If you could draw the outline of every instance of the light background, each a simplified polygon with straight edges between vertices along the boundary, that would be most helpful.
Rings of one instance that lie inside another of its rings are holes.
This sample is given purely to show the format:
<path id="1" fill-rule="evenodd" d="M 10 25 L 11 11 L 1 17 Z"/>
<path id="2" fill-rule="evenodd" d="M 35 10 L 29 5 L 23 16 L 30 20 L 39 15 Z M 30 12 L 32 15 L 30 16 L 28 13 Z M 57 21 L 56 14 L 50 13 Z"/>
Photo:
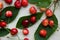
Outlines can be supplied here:
<path id="1" fill-rule="evenodd" d="M 12 28 L 16 27 L 16 24 L 19 18 L 23 16 L 27 16 L 30 15 L 29 10 L 29 9 L 31 6 L 35 6 L 38 11 L 39 11 L 37 7 L 34 5 L 29 4 L 28 6 L 24 8 L 24 7 L 21 8 L 15 20 L 6 26 L 11 29 Z M 35 24 L 33 26 L 29 28 L 28 28 L 30 32 L 29 31 L 29 35 L 25 36 L 22 34 L 22 30 L 18 29 L 19 31 L 18 35 L 20 38 L 22 40 L 26 37 L 30 39 L 28 40 L 34 40 L 34 34 L 42 20 L 45 18 L 45 13 L 40 20 Z M 59 26 L 55 32 L 48 40 L 60 40 L 60 26 Z M 1 40 L 18 40 L 17 36 L 13 37 L 9 34 L 8 35 L 4 37 L 0 37 L 1 38 L 3 39 Z M 58 20 L 59 25 L 60 23 L 60 4 L 59 7 L 58 6 L 55 12 L 55 14 Z M 12 5 L 9 5 L 4 2 L 4 0 L 0 0 L 2 3 L 3 1 L 4 7 L 4 8 L 8 6 L 13 6 L 15 1 L 16 0 L 13 0 L 13 1 Z M 13 39 L 11 39 L 5 38 L 8 36 L 11 38 Z M 53 8 L 53 7 L 54 6 L 50 7 Z M 59 31 L 57 31 L 58 29 Z"/>

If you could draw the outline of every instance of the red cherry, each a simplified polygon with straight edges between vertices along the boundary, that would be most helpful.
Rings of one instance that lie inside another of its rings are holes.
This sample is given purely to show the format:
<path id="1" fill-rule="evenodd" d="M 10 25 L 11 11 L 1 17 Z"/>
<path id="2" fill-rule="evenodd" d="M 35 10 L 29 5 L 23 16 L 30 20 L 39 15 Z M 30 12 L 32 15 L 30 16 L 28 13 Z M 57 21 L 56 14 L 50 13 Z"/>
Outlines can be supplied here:
<path id="1" fill-rule="evenodd" d="M 8 17 L 12 17 L 12 11 L 6 11 L 5 16 Z"/>
<path id="2" fill-rule="evenodd" d="M 24 40 L 30 40 L 28 38 L 24 38 Z"/>
<path id="3" fill-rule="evenodd" d="M 19 31 L 15 28 L 14 28 L 10 30 L 11 35 L 16 35 L 18 32 Z"/>
<path id="4" fill-rule="evenodd" d="M 44 19 L 42 22 L 42 25 L 46 27 L 48 24 L 49 19 L 48 21 L 48 19 Z"/>
<path id="5" fill-rule="evenodd" d="M 28 0 L 22 0 L 21 5 L 22 3 L 23 8 L 24 7 L 28 6 Z"/>
<path id="6" fill-rule="evenodd" d="M 21 8 L 21 2 L 20 1 L 16 1 L 14 4 L 16 8 Z"/>
<path id="7" fill-rule="evenodd" d="M 28 35 L 29 34 L 29 30 L 26 28 L 24 29 L 22 30 L 24 31 L 22 31 L 24 35 Z"/>
<path id="8" fill-rule="evenodd" d="M 31 14 L 36 14 L 37 11 L 35 7 L 33 5 L 29 10 Z"/>
<path id="9" fill-rule="evenodd" d="M 5 0 L 5 1 L 7 4 L 11 4 L 12 2 L 12 0 Z"/>
<path id="10" fill-rule="evenodd" d="M 54 23 L 54 21 L 52 20 L 49 21 L 49 26 L 52 27 L 53 27 Z"/>
<path id="11" fill-rule="evenodd" d="M 47 33 L 48 32 L 44 29 L 43 29 L 41 30 L 40 30 L 39 34 L 41 35 L 39 36 L 46 37 Z"/>
<path id="12" fill-rule="evenodd" d="M 7 23 L 5 21 L 1 21 L 0 24 L 0 25 L 2 28 L 6 27 Z"/>
<path id="13" fill-rule="evenodd" d="M 27 27 L 29 25 L 29 21 L 30 20 L 26 19 L 22 21 L 22 25 L 25 27 Z"/>
<path id="14" fill-rule="evenodd" d="M 53 12 L 49 9 L 47 10 L 46 11 L 46 16 L 50 17 L 53 16 Z"/>
<path id="15" fill-rule="evenodd" d="M 33 16 L 30 18 L 30 22 L 35 23 L 36 21 L 36 16 Z"/>

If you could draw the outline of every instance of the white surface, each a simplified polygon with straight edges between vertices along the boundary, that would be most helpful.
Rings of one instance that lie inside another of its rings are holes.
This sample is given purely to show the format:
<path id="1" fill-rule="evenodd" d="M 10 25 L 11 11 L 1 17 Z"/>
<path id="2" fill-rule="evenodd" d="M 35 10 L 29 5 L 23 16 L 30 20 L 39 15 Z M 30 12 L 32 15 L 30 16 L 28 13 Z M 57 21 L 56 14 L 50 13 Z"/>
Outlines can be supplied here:
<path id="1" fill-rule="evenodd" d="M 22 30 L 18 29 L 19 31 L 18 36 L 19 34 L 20 39 L 24 39 L 26 37 L 30 39 L 28 40 L 34 40 L 34 34 L 42 20 L 43 18 L 44 20 L 45 16 L 44 14 L 43 17 L 42 16 L 41 20 L 39 20 L 36 24 L 35 23 L 32 27 L 28 28 L 30 32 L 29 31 L 29 35 L 25 36 L 22 34 Z M 18 20 L 20 17 L 30 15 L 29 10 L 30 7 L 34 5 L 29 4 L 28 6 L 24 8 L 22 7 L 19 12 L 19 13 L 14 21 L 7 25 L 8 28 L 12 28 L 16 27 L 16 24 Z M 47 40 L 60 40 L 60 31 L 57 31 Z M 60 8 L 58 7 L 55 12 L 55 14 L 58 19 L 59 24 L 60 24 Z M 5 37 L 2 37 L 2 40 L 18 40 L 17 37 L 12 37 L 12 39 L 9 39 Z M 3 1 L 4 7 L 4 8 L 8 6 L 12 6 L 11 5 L 7 5 L 3 0 L 0 0 L 2 3 Z M 11 37 L 10 33 L 9 35 L 6 35 L 10 37 Z M 15 4 L 13 4 L 15 0 L 14 0 L 12 4 L 13 5 Z M 59 30 L 59 26 L 60 27 L 59 25 L 58 30 Z"/>

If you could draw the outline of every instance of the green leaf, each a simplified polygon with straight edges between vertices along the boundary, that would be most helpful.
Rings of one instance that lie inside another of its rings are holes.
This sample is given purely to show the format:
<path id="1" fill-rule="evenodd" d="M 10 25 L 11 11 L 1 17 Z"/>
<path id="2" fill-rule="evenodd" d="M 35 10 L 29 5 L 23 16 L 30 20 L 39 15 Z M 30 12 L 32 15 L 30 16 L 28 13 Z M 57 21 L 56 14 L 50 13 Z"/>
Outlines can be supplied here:
<path id="1" fill-rule="evenodd" d="M 10 30 L 8 28 L 2 28 L 0 29 L 0 37 L 6 36 L 8 34 L 10 33 L 7 30 Z M 6 29 L 7 29 L 7 30 Z"/>
<path id="2" fill-rule="evenodd" d="M 52 0 L 27 0 L 30 2 L 28 3 L 34 4 L 40 7 L 45 7 L 45 8 L 49 6 L 51 4 Z"/>
<path id="3" fill-rule="evenodd" d="M 16 28 L 23 29 L 24 28 L 22 24 L 22 20 L 27 19 L 31 19 L 29 18 L 33 15 L 28 15 L 30 16 L 25 16 L 20 18 L 17 23 Z M 44 13 L 39 13 L 39 12 L 35 14 L 37 22 L 39 19 L 40 19 L 43 14 Z M 31 23 L 27 26 L 30 27 L 34 24 Z"/>
<path id="4" fill-rule="evenodd" d="M 54 33 L 58 26 L 58 21 L 55 15 L 54 15 L 50 18 L 47 19 L 52 20 L 53 20 L 55 24 L 53 27 L 54 28 L 50 28 L 48 25 L 47 28 L 43 27 L 42 23 L 40 24 L 37 30 L 34 35 L 35 39 L 36 40 L 48 40 L 49 37 Z M 43 29 L 47 30 L 47 36 L 45 38 L 40 36 L 39 33 L 39 32 L 42 28 Z"/>
<path id="5" fill-rule="evenodd" d="M 0 20 L 4 20 L 8 23 L 12 22 L 16 17 L 19 11 L 19 9 L 18 9 L 13 6 L 8 6 L 10 7 L 7 7 L 2 10 L 2 14 L 1 15 Z M 13 15 L 11 18 L 7 18 L 5 15 L 6 11 L 8 11 L 8 10 L 12 11 Z"/>

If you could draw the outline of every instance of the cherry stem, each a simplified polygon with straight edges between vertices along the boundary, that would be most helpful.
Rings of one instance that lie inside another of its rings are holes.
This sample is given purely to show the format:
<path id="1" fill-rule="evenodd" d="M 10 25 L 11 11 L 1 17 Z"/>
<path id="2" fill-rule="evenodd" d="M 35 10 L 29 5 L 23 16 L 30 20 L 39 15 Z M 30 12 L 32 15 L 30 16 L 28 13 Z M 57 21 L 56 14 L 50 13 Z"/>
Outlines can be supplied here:
<path id="1" fill-rule="evenodd" d="M 6 29 L 10 34 L 10 30 L 6 28 L 3 29 Z"/>
<path id="2" fill-rule="evenodd" d="M 18 35 L 17 34 L 18 40 L 21 40 Z"/>

